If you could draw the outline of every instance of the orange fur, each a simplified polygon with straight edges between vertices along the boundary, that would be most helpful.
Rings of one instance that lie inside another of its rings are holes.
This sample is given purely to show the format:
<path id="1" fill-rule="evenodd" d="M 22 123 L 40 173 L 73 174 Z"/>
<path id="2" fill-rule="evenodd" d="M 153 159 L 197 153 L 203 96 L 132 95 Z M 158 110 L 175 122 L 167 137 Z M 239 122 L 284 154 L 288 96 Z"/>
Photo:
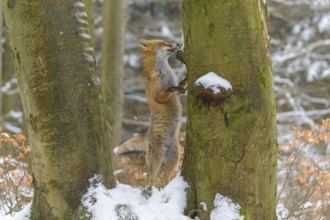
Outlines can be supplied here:
<path id="1" fill-rule="evenodd" d="M 147 181 L 147 185 L 154 185 L 155 179 L 159 171 L 162 164 L 164 168 L 164 184 L 167 184 L 171 179 L 179 160 L 179 143 L 178 139 L 181 122 L 181 104 L 179 100 L 179 93 L 185 93 L 186 79 L 178 84 L 178 79 L 174 72 L 168 63 L 168 57 L 179 49 L 177 43 L 170 43 L 160 40 L 139 40 L 139 43 L 142 48 L 142 60 L 144 76 L 144 80 L 146 88 L 146 94 L 150 110 L 150 127 L 145 137 L 136 137 L 127 141 L 115 149 L 116 154 L 146 149 Z"/>

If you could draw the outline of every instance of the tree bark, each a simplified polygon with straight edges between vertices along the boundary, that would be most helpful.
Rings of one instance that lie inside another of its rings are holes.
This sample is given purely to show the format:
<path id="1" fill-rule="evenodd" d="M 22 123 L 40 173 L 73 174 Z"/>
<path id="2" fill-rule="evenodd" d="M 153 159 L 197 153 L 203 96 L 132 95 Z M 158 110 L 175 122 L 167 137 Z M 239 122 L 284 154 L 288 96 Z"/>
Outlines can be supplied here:
<path id="1" fill-rule="evenodd" d="M 3 37 L 5 40 L 3 44 L 2 64 L 1 68 L 2 72 L 2 78 L 1 76 L 2 83 L 2 87 L 7 83 L 12 83 L 15 78 L 15 74 L 14 76 L 15 71 L 12 59 L 9 42 L 8 35 L 6 32 Z M 3 122 L 7 122 L 12 120 L 9 116 L 9 112 L 13 110 L 15 105 L 15 101 L 19 100 L 18 93 L 11 94 L 7 91 L 2 91 L 2 95 L 1 112 L 3 118 Z M 10 89 L 14 89 L 11 86 Z"/>
<path id="2" fill-rule="evenodd" d="M 183 26 L 185 39 L 184 58 L 187 68 L 189 82 L 187 132 L 185 156 L 182 173 L 189 184 L 187 213 L 193 213 L 198 215 L 200 219 L 209 219 L 216 192 L 229 197 L 241 205 L 241 213 L 247 219 L 276 219 L 275 213 L 276 199 L 276 173 L 277 161 L 276 120 L 275 103 L 272 87 L 272 77 L 270 48 L 266 7 L 261 0 L 248 1 L 244 0 L 237 1 L 217 0 L 183 0 L 182 6 L 183 14 Z M 230 81 L 233 87 L 232 94 L 213 94 L 208 90 L 193 86 L 197 78 L 211 71 L 216 73 Z M 209 208 L 206 212 L 201 210 L 200 202 L 205 202 Z"/>
<path id="3" fill-rule="evenodd" d="M 0 84 L 1 88 L 0 89 L 2 89 L 3 81 L 3 73 L 2 69 L 3 63 L 3 43 L 0 43 Z M 2 3 L 0 3 L 0 41 L 3 37 L 3 22 L 2 7 Z M 3 115 L 2 108 L 0 108 L 0 123 L 2 124 L 4 119 Z M 3 93 L 4 92 L 0 91 L 0 106 L 4 105 L 3 104 Z"/>
<path id="4" fill-rule="evenodd" d="M 113 152 L 112 148 L 119 144 L 121 139 L 122 119 L 123 91 L 122 87 L 123 81 L 123 69 L 124 65 L 123 60 L 125 36 L 127 17 L 127 0 L 123 0 L 119 1 L 104 1 L 104 21 L 103 25 L 104 29 L 102 51 L 102 81 L 101 83 L 106 110 L 107 129 L 109 129 L 109 134 L 111 142 L 111 153 Z"/>
<path id="5" fill-rule="evenodd" d="M 96 73 L 96 69 L 93 45 L 87 13 L 91 4 L 86 0 L 78 1 L 74 0 L 40 1 L 23 0 L 19 1 L 11 0 L 4 0 L 4 11 L 10 39 L 23 107 L 27 132 L 33 153 L 32 166 L 35 191 L 32 209 L 31 219 L 80 219 L 77 215 L 81 201 L 81 197 L 89 185 L 89 179 L 95 175 L 101 173 L 107 187 L 113 187 L 115 183 L 112 172 L 109 150 L 109 141 L 105 132 L 103 104 L 101 98 L 100 81 Z"/>

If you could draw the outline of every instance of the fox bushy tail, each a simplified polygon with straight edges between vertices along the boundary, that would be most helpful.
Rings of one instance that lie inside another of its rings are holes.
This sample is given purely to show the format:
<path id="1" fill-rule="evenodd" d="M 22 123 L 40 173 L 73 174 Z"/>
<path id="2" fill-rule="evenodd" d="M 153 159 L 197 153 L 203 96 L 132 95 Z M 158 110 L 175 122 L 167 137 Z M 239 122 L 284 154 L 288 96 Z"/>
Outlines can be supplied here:
<path id="1" fill-rule="evenodd" d="M 126 141 L 119 146 L 115 147 L 114 149 L 114 153 L 118 155 L 122 154 L 126 154 L 136 152 L 146 152 L 147 148 L 147 138 L 144 136 L 136 136 Z"/>

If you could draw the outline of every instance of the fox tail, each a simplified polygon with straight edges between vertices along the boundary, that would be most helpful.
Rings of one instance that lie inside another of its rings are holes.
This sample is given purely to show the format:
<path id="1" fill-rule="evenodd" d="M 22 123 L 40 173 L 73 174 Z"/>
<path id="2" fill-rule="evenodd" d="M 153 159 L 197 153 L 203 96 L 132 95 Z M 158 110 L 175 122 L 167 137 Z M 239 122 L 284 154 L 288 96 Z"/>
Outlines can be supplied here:
<path id="1" fill-rule="evenodd" d="M 145 136 L 136 136 L 126 141 L 119 146 L 115 147 L 114 149 L 114 153 L 118 155 L 127 154 L 135 152 L 145 152 L 147 147 L 147 140 Z"/>

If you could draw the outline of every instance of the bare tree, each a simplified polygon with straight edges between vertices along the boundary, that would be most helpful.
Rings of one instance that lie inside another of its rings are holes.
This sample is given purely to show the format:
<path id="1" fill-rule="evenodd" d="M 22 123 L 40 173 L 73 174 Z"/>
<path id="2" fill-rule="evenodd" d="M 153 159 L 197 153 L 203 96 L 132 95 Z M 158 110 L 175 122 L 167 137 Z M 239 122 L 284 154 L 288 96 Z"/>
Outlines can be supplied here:
<path id="1" fill-rule="evenodd" d="M 104 18 L 103 24 L 104 30 L 102 52 L 102 88 L 106 109 L 107 129 L 108 127 L 111 141 L 111 146 L 114 147 L 120 143 L 120 139 L 122 124 L 122 119 L 123 91 L 122 87 L 123 81 L 123 69 L 124 65 L 123 61 L 125 37 L 127 14 L 127 0 L 122 0 L 120 1 L 105 1 L 104 4 L 104 12 L 103 10 Z"/>

